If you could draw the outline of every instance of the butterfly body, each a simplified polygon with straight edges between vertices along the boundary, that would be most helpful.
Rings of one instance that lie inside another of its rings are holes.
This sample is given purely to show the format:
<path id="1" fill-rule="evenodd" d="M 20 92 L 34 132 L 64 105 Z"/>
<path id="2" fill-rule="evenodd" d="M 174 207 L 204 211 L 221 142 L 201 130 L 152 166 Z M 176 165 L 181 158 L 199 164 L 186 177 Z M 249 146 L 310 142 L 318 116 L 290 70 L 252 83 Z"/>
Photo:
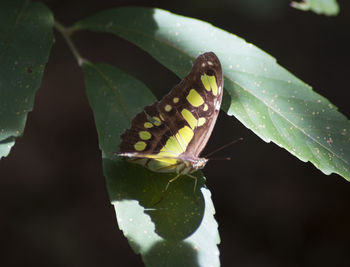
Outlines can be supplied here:
<path id="1" fill-rule="evenodd" d="M 165 96 L 159 101 L 145 107 L 143 111 L 137 114 L 131 123 L 131 127 L 124 132 L 121 136 L 122 141 L 120 145 L 120 151 L 119 155 L 126 157 L 128 161 L 142 165 L 151 170 L 157 172 L 172 172 L 181 175 L 189 175 L 193 172 L 204 167 L 208 160 L 199 156 L 201 152 L 204 148 L 211 134 L 220 110 L 223 92 L 223 76 L 220 62 L 216 55 L 210 51 L 197 57 L 194 62 L 191 72 Z"/>

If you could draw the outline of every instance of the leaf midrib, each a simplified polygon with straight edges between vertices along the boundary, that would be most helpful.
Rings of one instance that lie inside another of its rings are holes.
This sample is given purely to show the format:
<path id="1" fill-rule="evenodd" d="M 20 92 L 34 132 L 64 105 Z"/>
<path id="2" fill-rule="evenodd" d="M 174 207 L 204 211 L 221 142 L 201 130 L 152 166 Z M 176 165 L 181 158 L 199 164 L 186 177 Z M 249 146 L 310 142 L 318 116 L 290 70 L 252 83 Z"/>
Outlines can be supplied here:
<path id="1" fill-rule="evenodd" d="M 244 89 L 244 90 L 264 104 L 265 106 L 269 108 L 284 119 L 290 124 L 303 133 L 306 137 L 310 138 L 313 142 L 319 145 L 342 161 L 346 164 L 349 165 L 349 162 L 348 162 L 337 154 L 321 143 L 317 141 L 314 137 L 306 132 L 301 128 L 297 125 L 295 124 L 286 117 L 282 113 L 270 106 L 263 100 L 241 85 L 237 82 L 230 79 L 228 79 L 232 82 L 236 84 L 240 87 Z M 278 129 L 276 125 L 275 124 L 276 129 Z M 273 123 L 272 119 L 271 122 Z"/>

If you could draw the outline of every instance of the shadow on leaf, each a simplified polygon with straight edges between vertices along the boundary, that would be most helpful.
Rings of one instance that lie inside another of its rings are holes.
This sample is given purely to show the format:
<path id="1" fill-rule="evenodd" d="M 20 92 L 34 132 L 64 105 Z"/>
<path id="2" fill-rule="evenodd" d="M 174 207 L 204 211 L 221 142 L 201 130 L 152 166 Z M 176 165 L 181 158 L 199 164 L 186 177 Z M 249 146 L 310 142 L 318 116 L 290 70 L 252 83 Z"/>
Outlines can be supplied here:
<path id="1" fill-rule="evenodd" d="M 170 242 L 162 241 L 164 242 L 159 242 L 154 245 L 144 256 L 144 261 L 147 266 L 166 266 L 170 262 L 174 264 L 174 266 L 190 266 L 194 267 L 196 266 L 200 266 L 198 262 L 196 250 L 187 242 L 182 242 L 178 243 Z M 168 255 L 168 257 L 164 258 L 164 255 Z"/>
<path id="2" fill-rule="evenodd" d="M 148 214 L 154 224 L 155 232 L 161 237 L 168 241 L 179 241 L 184 239 L 193 233 L 199 226 L 202 220 L 204 212 L 204 200 L 200 189 L 204 184 L 204 178 L 200 171 L 194 174 L 198 179 L 198 183 L 194 193 L 194 180 L 183 175 L 169 185 L 168 190 L 164 191 L 168 182 L 176 174 L 164 174 L 152 172 L 141 166 L 127 162 L 123 159 L 118 159 L 115 161 L 106 158 L 103 160 L 104 172 L 107 178 L 107 185 L 111 201 L 136 200 L 143 208 L 142 213 Z"/>

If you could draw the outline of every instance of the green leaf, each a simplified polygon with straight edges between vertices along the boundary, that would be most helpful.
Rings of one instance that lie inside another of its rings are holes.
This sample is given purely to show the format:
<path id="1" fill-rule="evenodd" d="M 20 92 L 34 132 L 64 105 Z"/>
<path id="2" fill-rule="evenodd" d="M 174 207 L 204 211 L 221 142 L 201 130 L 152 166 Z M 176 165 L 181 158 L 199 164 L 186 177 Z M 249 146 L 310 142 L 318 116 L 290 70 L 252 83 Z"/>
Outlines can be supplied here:
<path id="1" fill-rule="evenodd" d="M 49 52 L 54 40 L 52 29 L 53 23 L 53 17 L 50 11 L 41 3 L 29 3 L 29 1 L 13 0 L 1 1 L 0 8 L 0 157 L 7 156 L 15 142 L 15 138 L 22 136 L 28 112 L 33 109 L 33 105 L 35 93 L 40 86 L 45 64 L 48 60 Z"/>
<path id="2" fill-rule="evenodd" d="M 313 91 L 311 87 L 304 83 L 282 67 L 277 64 L 275 59 L 255 46 L 234 35 L 202 21 L 173 14 L 165 10 L 145 8 L 122 8 L 105 11 L 81 21 L 74 25 L 73 30 L 88 29 L 96 31 L 113 33 L 132 42 L 148 52 L 160 62 L 181 77 L 185 76 L 191 67 L 191 61 L 199 54 L 206 51 L 214 51 L 220 59 L 222 64 L 225 78 L 225 93 L 222 107 L 228 114 L 237 117 L 242 123 L 265 141 L 272 141 L 284 148 L 303 161 L 309 161 L 326 174 L 337 173 L 349 180 L 350 176 L 350 133 L 349 121 L 345 116 L 338 112 L 336 107 L 325 98 Z"/>
<path id="3" fill-rule="evenodd" d="M 309 10 L 314 12 L 318 14 L 323 14 L 329 16 L 334 16 L 338 14 L 339 12 L 339 6 L 336 0 L 304 0 L 300 2 L 291 2 L 291 6 L 295 8 L 300 10 L 307 11 Z"/>
<path id="4" fill-rule="evenodd" d="M 167 191 L 163 192 L 169 180 L 174 177 L 174 174 L 164 174 L 152 172 L 141 166 L 129 163 L 119 157 L 115 156 L 115 152 L 119 152 L 120 135 L 130 124 L 131 119 L 147 105 L 152 104 L 156 99 L 145 85 L 118 69 L 105 64 L 98 64 L 84 63 L 83 68 L 89 101 L 93 111 L 99 139 L 99 143 L 103 156 L 103 168 L 107 181 L 109 196 L 115 209 L 119 227 L 127 238 L 134 251 L 141 254 L 144 262 L 149 266 L 219 266 L 217 245 L 219 241 L 216 222 L 213 216 L 214 210 L 210 197 L 210 191 L 204 188 L 204 178 L 201 172 L 196 173 L 198 184 L 194 194 L 194 180 L 184 176 L 171 183 Z"/>

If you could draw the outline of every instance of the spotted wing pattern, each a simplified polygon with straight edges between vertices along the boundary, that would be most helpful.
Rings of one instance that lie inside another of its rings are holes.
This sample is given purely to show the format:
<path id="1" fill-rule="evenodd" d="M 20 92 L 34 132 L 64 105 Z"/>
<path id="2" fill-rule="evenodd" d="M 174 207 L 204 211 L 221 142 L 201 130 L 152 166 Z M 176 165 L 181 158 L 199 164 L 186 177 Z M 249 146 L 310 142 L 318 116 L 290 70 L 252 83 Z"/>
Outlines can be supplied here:
<path id="1" fill-rule="evenodd" d="M 146 106 L 143 111 L 136 115 L 131 123 L 131 127 L 121 135 L 122 141 L 120 145 L 120 153 L 122 155 L 134 158 L 147 167 L 151 159 L 162 163 L 160 168 L 165 168 L 169 165 L 173 165 L 179 161 L 196 161 L 200 153 L 204 148 L 211 134 L 220 110 L 223 92 L 223 76 L 220 62 L 216 55 L 212 52 L 208 52 L 197 57 L 194 62 L 191 72 L 165 96 L 159 101 L 149 106 Z M 172 172 L 172 167 L 168 169 Z"/>

